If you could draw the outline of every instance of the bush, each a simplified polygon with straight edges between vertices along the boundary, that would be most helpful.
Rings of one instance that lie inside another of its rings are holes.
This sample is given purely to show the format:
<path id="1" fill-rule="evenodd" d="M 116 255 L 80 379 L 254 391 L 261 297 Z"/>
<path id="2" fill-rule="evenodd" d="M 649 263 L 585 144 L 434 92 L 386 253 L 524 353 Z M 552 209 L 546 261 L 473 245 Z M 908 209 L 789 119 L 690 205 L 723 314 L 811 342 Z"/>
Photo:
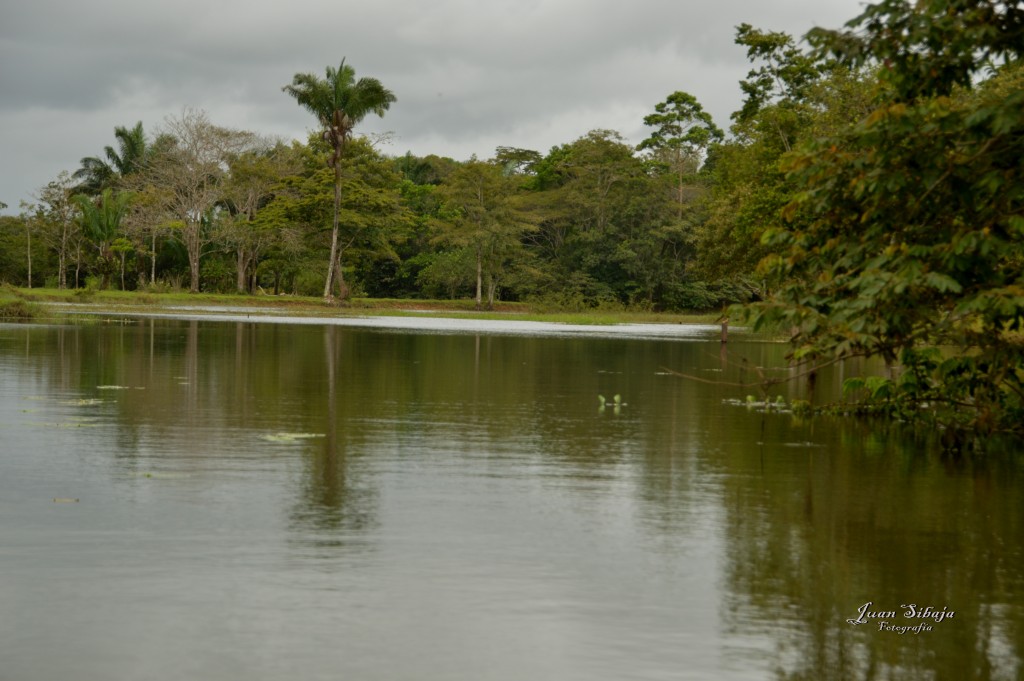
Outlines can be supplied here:
<path id="1" fill-rule="evenodd" d="M 575 273 L 569 277 L 562 289 L 530 297 L 526 301 L 538 309 L 565 312 L 586 312 L 598 309 L 608 311 L 621 311 L 624 307 L 613 290 L 605 284 L 584 273 Z"/>
<path id="2" fill-rule="evenodd" d="M 14 299 L 12 300 L 0 300 L 0 319 L 7 320 L 25 321 L 35 318 L 38 309 L 33 305 L 23 300 Z"/>

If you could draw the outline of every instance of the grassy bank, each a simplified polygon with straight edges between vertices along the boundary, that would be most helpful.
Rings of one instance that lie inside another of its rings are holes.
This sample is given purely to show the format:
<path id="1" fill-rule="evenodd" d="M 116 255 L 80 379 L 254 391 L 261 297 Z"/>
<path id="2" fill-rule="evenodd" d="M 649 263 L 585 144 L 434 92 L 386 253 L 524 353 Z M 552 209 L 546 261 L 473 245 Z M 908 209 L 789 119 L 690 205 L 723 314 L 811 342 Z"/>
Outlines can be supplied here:
<path id="1" fill-rule="evenodd" d="M 18 288 L 17 290 L 7 286 L 0 288 L 0 321 L 29 321 L 35 318 L 39 314 L 38 306 L 32 303 L 19 293 Z"/>
<path id="2" fill-rule="evenodd" d="M 0 295 L 0 321 L 30 321 L 34 319 L 38 316 L 38 311 L 36 307 L 21 300 L 4 298 Z"/>
<path id="3" fill-rule="evenodd" d="M 449 315 L 475 319 L 510 319 L 592 325 L 626 323 L 715 323 L 720 315 L 663 313 L 620 309 L 565 312 L 533 309 L 529 304 L 501 302 L 492 310 L 476 310 L 474 300 L 353 299 L 331 305 L 316 297 L 190 293 L 174 292 L 164 293 L 84 290 L 72 291 L 45 288 L 23 289 L 5 287 L 0 294 L 0 304 L 9 300 L 16 310 L 19 305 L 33 311 L 35 319 L 57 319 L 69 313 L 96 311 L 119 313 L 173 311 L 182 307 L 245 308 L 253 314 L 328 317 L 351 315 L 441 316 Z"/>

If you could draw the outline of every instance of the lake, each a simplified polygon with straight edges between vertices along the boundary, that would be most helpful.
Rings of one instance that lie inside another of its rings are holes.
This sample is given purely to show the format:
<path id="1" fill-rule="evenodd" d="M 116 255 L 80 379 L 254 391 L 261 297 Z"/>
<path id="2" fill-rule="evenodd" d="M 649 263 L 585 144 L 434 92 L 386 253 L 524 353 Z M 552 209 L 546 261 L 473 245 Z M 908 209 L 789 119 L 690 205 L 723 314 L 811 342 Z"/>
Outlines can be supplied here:
<path id="1" fill-rule="evenodd" d="M 1024 478 L 1018 451 L 963 458 L 942 454 L 932 435 L 889 424 L 798 416 L 744 405 L 758 374 L 785 375 L 785 346 L 734 335 L 724 351 L 714 329 L 587 331 L 493 323 L 401 322 L 406 328 L 326 324 L 318 321 L 99 317 L 70 326 L 0 324 L 0 680 L 154 680 L 640 680 L 1021 679 L 1024 675 Z M 832 394 L 853 365 L 822 375 L 814 391 Z M 768 396 L 809 397 L 795 380 Z"/>

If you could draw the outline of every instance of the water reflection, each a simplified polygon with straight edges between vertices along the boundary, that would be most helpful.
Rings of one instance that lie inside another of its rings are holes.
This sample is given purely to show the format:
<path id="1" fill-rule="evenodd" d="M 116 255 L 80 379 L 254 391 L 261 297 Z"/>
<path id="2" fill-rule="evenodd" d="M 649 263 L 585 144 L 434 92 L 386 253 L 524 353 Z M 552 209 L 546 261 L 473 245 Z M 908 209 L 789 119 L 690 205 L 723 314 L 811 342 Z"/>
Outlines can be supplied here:
<path id="1" fill-rule="evenodd" d="M 767 372 L 785 373 L 784 347 L 775 344 L 659 341 L 389 333 L 350 328 L 149 320 L 90 327 L 0 327 L 0 414 L 5 457 L 0 457 L 0 548 L 1 569 L 0 600 L 11 611 L 36 613 L 17 626 L 48 646 L 70 643 L 39 580 L 74 559 L 82 592 L 67 595 L 84 615 L 100 605 L 90 594 L 111 581 L 104 555 L 127 556 L 133 568 L 103 607 L 117 615 L 123 640 L 134 642 L 138 600 L 157 599 L 189 622 L 230 612 L 238 623 L 269 616 L 265 629 L 224 632 L 219 648 L 243 650 L 234 675 L 198 653 L 199 669 L 226 678 L 251 678 L 267 641 L 305 654 L 287 659 L 303 678 L 333 678 L 339 670 L 363 678 L 504 678 L 1019 679 L 1024 631 L 1024 514 L 1020 462 L 1008 453 L 968 460 L 942 457 L 931 436 L 882 425 L 762 413 L 722 403 L 747 391 L 726 385 Z M 916 635 L 847 624 L 868 601 L 890 611 L 908 603 L 955 610 L 956 616 Z M 21 502 L 81 495 L 80 516 L 46 514 Z M 851 365 L 821 372 L 814 391 L 834 394 Z M 176 649 L 207 650 L 185 630 L 157 628 Z M 83 530 L 95 541 L 95 554 L 60 553 Z M 86 658 L 73 658 L 46 668 L 49 677 L 65 676 Z M 169 555 L 188 580 L 184 586 L 163 573 Z M 27 646 L 12 669 L 24 670 L 41 649 Z M 626 405 L 600 411 L 598 397 L 617 394 Z M 325 631 L 353 646 L 343 653 L 319 638 Z M 779 386 L 786 398 L 807 397 L 805 384 Z M 707 379 L 687 382 L 665 373 L 666 368 Z M 180 589 L 199 589 L 208 603 L 194 596 L 182 604 Z M 0 624 L 0 641 L 15 630 Z"/>
<path id="2" fill-rule="evenodd" d="M 345 548 L 374 525 L 376 489 L 359 478 L 359 445 L 365 438 L 361 418 L 350 416 L 355 408 L 344 396 L 345 386 L 339 384 L 354 368 L 341 366 L 347 361 L 343 351 L 344 334 L 338 328 L 329 326 L 323 329 L 323 385 L 320 391 L 314 385 L 306 409 L 317 415 L 312 422 L 320 426 L 309 440 L 305 452 L 307 463 L 301 486 L 302 492 L 291 510 L 292 529 L 297 530 L 295 544 L 307 544 L 325 556 L 324 550 Z M 315 404 L 321 391 L 326 394 L 326 403 L 319 406 Z M 339 391 L 344 394 L 339 402 Z"/>
<path id="3" fill-rule="evenodd" d="M 772 445 L 763 458 L 739 447 L 729 452 L 729 465 L 735 472 L 725 483 L 728 534 L 724 612 L 730 635 L 770 635 L 776 679 L 979 679 L 1018 678 L 1021 670 L 1021 547 L 1024 543 L 1019 468 L 1004 457 L 958 462 L 925 453 L 935 448 L 929 439 L 911 439 L 880 424 L 862 428 L 837 423 L 825 449 L 789 450 Z M 920 623 L 903 617 L 903 603 L 956 610 L 956 619 L 929 623 L 933 629 L 917 635 L 881 630 L 878 620 L 855 628 L 846 622 L 868 601 L 880 610 L 898 611 L 897 626 Z"/>

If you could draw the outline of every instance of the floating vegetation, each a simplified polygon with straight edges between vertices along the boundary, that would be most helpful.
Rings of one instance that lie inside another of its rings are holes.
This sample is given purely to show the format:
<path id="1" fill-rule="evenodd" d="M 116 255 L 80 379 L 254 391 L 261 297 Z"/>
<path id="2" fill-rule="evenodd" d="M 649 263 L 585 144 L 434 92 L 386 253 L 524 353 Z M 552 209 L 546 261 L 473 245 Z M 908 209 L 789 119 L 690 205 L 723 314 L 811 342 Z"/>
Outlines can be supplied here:
<path id="1" fill-rule="evenodd" d="M 80 499 L 78 498 L 64 498 L 58 497 L 53 499 L 53 503 L 79 503 Z"/>
<path id="2" fill-rule="evenodd" d="M 96 387 L 99 390 L 126 390 L 131 389 L 127 386 L 111 385 L 101 385 Z"/>
<path id="3" fill-rule="evenodd" d="M 104 403 L 107 401 L 99 398 L 83 398 L 81 399 L 77 399 L 60 401 L 59 404 L 71 406 L 90 406 Z"/>
<path id="4" fill-rule="evenodd" d="M 765 413 L 769 412 L 780 413 L 791 413 L 793 410 L 786 402 L 784 397 L 778 395 L 773 401 L 769 398 L 762 400 L 758 400 L 752 395 L 747 395 L 745 400 L 741 400 L 733 398 L 724 399 L 721 403 L 733 406 L 740 406 L 745 407 L 750 410 Z"/>
<path id="5" fill-rule="evenodd" d="M 614 407 L 614 413 L 617 415 L 621 413 L 621 407 L 627 406 L 625 402 L 622 402 L 621 395 L 615 393 L 610 404 Z M 606 407 L 609 403 L 604 396 L 599 394 L 598 396 L 599 404 L 599 413 L 604 413 Z"/>
<path id="6" fill-rule="evenodd" d="M 292 433 L 283 432 L 279 433 L 259 435 L 259 438 L 265 441 L 279 443 L 296 443 L 305 440 L 325 437 L 325 434 L 307 433 Z"/>

